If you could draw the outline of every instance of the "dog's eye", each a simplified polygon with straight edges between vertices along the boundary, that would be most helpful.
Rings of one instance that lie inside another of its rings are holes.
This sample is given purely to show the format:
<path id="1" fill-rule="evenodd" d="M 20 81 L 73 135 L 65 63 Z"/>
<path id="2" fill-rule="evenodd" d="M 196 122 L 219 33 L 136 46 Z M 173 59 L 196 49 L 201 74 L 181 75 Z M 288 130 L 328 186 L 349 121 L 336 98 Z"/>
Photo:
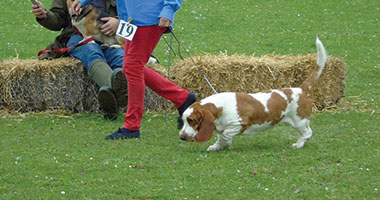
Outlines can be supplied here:
<path id="1" fill-rule="evenodd" d="M 192 119 L 187 119 L 188 123 L 191 124 L 195 121 Z"/>

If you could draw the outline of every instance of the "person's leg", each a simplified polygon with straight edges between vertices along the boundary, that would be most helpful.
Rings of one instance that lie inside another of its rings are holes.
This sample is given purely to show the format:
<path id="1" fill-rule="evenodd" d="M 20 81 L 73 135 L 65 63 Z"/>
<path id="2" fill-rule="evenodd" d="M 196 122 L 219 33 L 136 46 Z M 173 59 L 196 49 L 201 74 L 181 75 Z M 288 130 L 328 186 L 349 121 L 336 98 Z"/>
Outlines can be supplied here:
<path id="1" fill-rule="evenodd" d="M 138 130 L 141 126 L 141 120 L 143 115 L 144 107 L 145 85 L 145 65 L 158 42 L 161 36 L 165 29 L 161 29 L 157 26 L 149 26 L 145 27 L 139 27 L 132 41 L 126 41 L 123 71 L 128 81 L 128 105 L 123 127 L 129 130 L 133 131 Z"/>
<path id="2" fill-rule="evenodd" d="M 112 88 L 116 95 L 118 102 L 119 106 L 123 107 L 127 106 L 128 98 L 128 90 L 127 81 L 122 71 L 123 60 L 124 56 L 124 49 L 118 48 L 108 48 L 104 50 L 103 51 L 106 59 L 113 71 L 111 79 L 111 84 Z M 153 64 L 158 62 L 158 59 L 156 58 L 152 55 L 151 54 L 149 60 L 147 64 Z"/>
<path id="3" fill-rule="evenodd" d="M 189 92 L 186 90 L 181 88 L 172 82 L 162 76 L 153 70 L 148 68 L 144 68 L 144 70 L 145 82 L 147 86 L 159 95 L 169 100 L 175 104 L 178 109 L 185 101 L 189 95 Z"/>
<path id="4" fill-rule="evenodd" d="M 148 27 L 139 27 L 133 40 L 133 41 L 126 41 L 123 69 L 128 81 L 128 104 L 127 111 L 122 129 L 119 130 L 106 137 L 106 139 L 121 139 L 140 136 L 139 129 L 141 127 L 141 123 L 144 107 L 145 83 L 160 95 L 172 101 L 179 109 L 190 106 L 195 101 L 196 97 L 195 95 L 177 86 L 157 73 L 149 69 L 145 68 L 145 65 L 158 42 L 162 34 L 165 30 L 165 28 L 160 28 L 157 26 L 150 26 Z"/>
<path id="5" fill-rule="evenodd" d="M 145 65 L 165 29 L 161 29 L 157 26 L 150 26 L 146 27 L 139 27 L 132 41 L 126 41 L 125 46 L 123 69 L 123 71 L 128 81 L 128 105 L 123 126 L 124 127 L 108 136 L 104 139 L 120 139 L 138 137 L 140 136 L 139 127 L 140 129 L 144 108 L 145 82 Z"/>
<path id="6" fill-rule="evenodd" d="M 80 60 L 85 68 L 87 69 L 90 76 L 97 84 L 100 88 L 98 92 L 98 99 L 101 111 L 103 110 L 105 118 L 113 120 L 117 118 L 119 110 L 116 97 L 111 87 L 112 70 L 108 64 L 104 54 L 100 46 L 96 43 L 89 43 L 69 50 L 68 53 L 72 56 Z M 78 35 L 73 35 L 68 42 L 67 46 L 73 46 L 82 40 L 82 37 Z"/>
<path id="7" fill-rule="evenodd" d="M 94 61 L 99 60 L 104 61 L 102 62 L 107 63 L 107 61 L 103 52 L 99 44 L 91 42 L 91 43 L 86 44 L 72 49 L 68 50 L 68 53 L 72 56 L 80 60 L 85 68 L 89 69 L 91 65 Z M 67 46 L 73 46 L 79 43 L 83 38 L 77 34 L 72 36 L 69 40 L 67 44 Z M 113 70 L 109 67 L 110 71 L 112 71 Z"/>
<path id="8" fill-rule="evenodd" d="M 124 49 L 122 48 L 107 48 L 103 50 L 104 55 L 107 62 L 110 66 L 112 70 L 115 70 L 117 68 L 122 68 L 123 66 L 124 53 Z"/>
<path id="9" fill-rule="evenodd" d="M 196 101 L 197 97 L 194 93 L 190 93 L 186 90 L 181 88 L 172 82 L 162 76 L 156 72 L 148 68 L 145 68 L 145 82 L 148 87 L 161 96 L 173 102 L 176 106 L 178 110 L 179 114 L 177 121 L 177 129 L 181 129 L 183 126 L 182 114 L 190 105 Z"/>
<path id="10" fill-rule="evenodd" d="M 118 102 L 119 107 L 125 107 L 127 106 L 128 98 L 128 94 L 127 81 L 122 70 L 124 54 L 124 49 L 120 48 L 107 48 L 103 50 L 105 57 L 110 66 L 113 70 L 111 80 L 111 87 L 115 94 Z"/>

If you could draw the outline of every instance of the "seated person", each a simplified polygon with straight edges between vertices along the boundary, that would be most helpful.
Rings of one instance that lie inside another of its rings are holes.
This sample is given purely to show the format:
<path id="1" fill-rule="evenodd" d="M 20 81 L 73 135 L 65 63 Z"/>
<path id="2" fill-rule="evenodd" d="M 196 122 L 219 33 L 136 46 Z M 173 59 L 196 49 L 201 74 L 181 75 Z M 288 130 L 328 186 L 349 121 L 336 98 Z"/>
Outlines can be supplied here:
<path id="1" fill-rule="evenodd" d="M 52 59 L 64 56 L 72 56 L 80 60 L 88 72 L 91 77 L 97 84 L 100 88 L 98 92 L 98 100 L 105 119 L 115 120 L 118 116 L 119 106 L 126 106 L 127 102 L 127 83 L 124 75 L 122 71 L 124 51 L 124 48 L 108 48 L 102 49 L 100 44 L 91 42 L 74 48 L 62 53 L 52 51 L 41 55 L 39 59 Z M 32 12 L 35 16 L 38 23 L 49 30 L 56 31 L 62 30 L 61 34 L 55 38 L 55 42 L 51 44 L 45 49 L 53 50 L 73 46 L 77 44 L 83 39 L 80 35 L 76 33 L 71 23 L 71 18 L 66 4 L 66 0 L 52 0 L 51 8 L 47 11 L 41 2 L 37 1 L 37 5 L 32 4 Z M 116 4 L 116 0 L 96 0 L 91 4 L 100 10 L 104 17 L 100 18 L 104 23 L 101 28 L 102 33 L 109 36 L 113 36 L 116 32 L 119 21 L 117 17 Z"/>

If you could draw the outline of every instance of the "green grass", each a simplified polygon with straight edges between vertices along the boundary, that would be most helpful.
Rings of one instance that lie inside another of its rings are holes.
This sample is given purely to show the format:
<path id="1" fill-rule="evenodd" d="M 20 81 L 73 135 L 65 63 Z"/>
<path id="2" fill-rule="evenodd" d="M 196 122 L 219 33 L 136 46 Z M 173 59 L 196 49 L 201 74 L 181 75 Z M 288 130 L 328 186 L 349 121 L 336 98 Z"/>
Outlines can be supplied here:
<path id="1" fill-rule="evenodd" d="M 170 112 L 165 123 L 163 113 L 149 113 L 144 116 L 141 139 L 122 141 L 104 141 L 104 136 L 116 130 L 123 123 L 123 113 L 116 122 L 104 121 L 100 114 L 37 113 L 20 115 L 1 112 L 0 123 L 0 199 L 203 199 L 380 199 L 380 177 L 380 135 L 380 102 L 380 53 L 380 5 L 377 0 L 327 1 L 287 1 L 215 0 L 211 1 L 185 0 L 181 9 L 177 14 L 175 25 L 176 34 L 192 55 L 224 52 L 230 55 L 237 53 L 249 55 L 282 54 L 300 54 L 315 53 L 315 38 L 318 34 L 330 55 L 343 58 L 347 64 L 347 85 L 342 105 L 349 105 L 340 111 L 314 113 L 311 123 L 314 135 L 302 149 L 295 150 L 290 147 L 298 137 L 296 131 L 286 125 L 280 125 L 262 134 L 248 137 L 235 137 L 233 147 L 224 151 L 208 153 L 204 150 L 215 141 L 215 136 L 207 143 L 186 143 L 179 140 L 176 128 L 176 115 Z M 36 57 L 37 52 L 51 42 L 58 33 L 45 30 L 38 25 L 30 11 L 29 0 L 0 1 L 0 7 L 4 8 L 0 15 L 0 60 L 15 57 L 22 59 Z M 167 47 L 163 39 L 154 52 L 166 66 L 167 60 Z M 188 56 L 182 51 L 183 56 Z"/>
<path id="2" fill-rule="evenodd" d="M 71 199 L 94 198 L 104 199 L 129 197 L 137 199 L 244 199 L 258 197 L 265 199 L 279 198 L 284 199 L 364 199 L 375 199 L 378 195 L 375 190 L 379 188 L 378 163 L 380 153 L 378 146 L 380 128 L 376 126 L 363 126 L 363 124 L 376 124 L 380 119 L 379 115 L 369 118 L 366 114 L 348 113 L 315 113 L 312 123 L 315 134 L 303 149 L 294 150 L 289 146 L 298 139 L 296 131 L 285 125 L 278 126 L 262 134 L 250 137 L 235 137 L 234 145 L 225 151 L 207 153 L 205 150 L 212 142 L 200 144 L 183 142 L 178 139 L 178 134 L 175 128 L 175 118 L 172 114 L 165 123 L 162 114 L 148 113 L 143 122 L 143 138 L 124 141 L 108 141 L 101 139 L 122 123 L 122 115 L 115 123 L 102 120 L 100 115 L 88 115 L 36 114 L 21 116 L 6 116 L 0 123 L 4 132 L 1 136 L 1 198 L 14 198 L 18 199 L 31 198 L 66 198 Z"/>

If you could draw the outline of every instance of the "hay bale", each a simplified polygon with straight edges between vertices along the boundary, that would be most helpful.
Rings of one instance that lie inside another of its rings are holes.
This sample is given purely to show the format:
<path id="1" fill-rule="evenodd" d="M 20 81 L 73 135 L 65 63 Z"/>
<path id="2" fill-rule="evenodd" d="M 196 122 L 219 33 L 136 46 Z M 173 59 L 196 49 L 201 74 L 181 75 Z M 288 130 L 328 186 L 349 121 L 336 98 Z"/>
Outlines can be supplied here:
<path id="1" fill-rule="evenodd" d="M 213 92 L 202 76 L 199 67 L 203 71 L 217 92 L 226 92 L 231 91 L 238 92 L 253 93 L 266 90 L 287 87 L 297 87 L 310 75 L 312 70 L 316 67 L 316 54 L 288 56 L 274 55 L 267 55 L 259 57 L 239 55 L 228 56 L 224 54 L 218 55 L 206 55 L 193 57 L 194 61 L 200 67 L 195 66 L 190 59 L 179 61 L 174 64 L 171 75 L 171 79 L 180 86 L 198 94 L 201 99 L 213 94 Z M 329 57 L 324 72 L 318 81 L 313 87 L 310 93 L 314 104 L 317 109 L 322 109 L 336 104 L 343 95 L 345 87 L 345 64 L 342 60 L 333 57 Z"/>
<path id="2" fill-rule="evenodd" d="M 50 110 L 66 110 L 72 112 L 99 112 L 99 106 L 97 96 L 98 86 L 93 82 L 80 62 L 80 61 L 69 58 L 60 58 L 52 60 L 43 60 L 29 59 L 25 60 L 15 59 L 10 59 L 0 62 L 0 108 L 6 108 L 13 111 L 24 112 L 34 112 Z M 149 89 L 147 89 L 145 103 L 146 110 L 163 110 L 163 99 Z M 153 66 L 158 69 L 161 66 Z M 126 108 L 121 108 L 124 112 Z"/>

